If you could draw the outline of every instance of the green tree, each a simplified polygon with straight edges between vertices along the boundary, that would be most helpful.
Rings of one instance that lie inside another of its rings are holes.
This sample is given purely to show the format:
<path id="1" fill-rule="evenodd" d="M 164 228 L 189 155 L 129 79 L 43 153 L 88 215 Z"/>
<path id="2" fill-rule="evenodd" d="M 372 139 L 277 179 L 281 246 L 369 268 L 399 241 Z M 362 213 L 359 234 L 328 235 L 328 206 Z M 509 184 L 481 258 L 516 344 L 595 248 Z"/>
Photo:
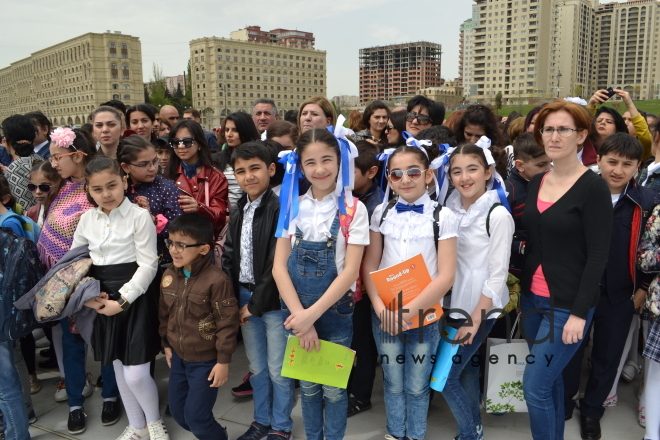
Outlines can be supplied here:
<path id="1" fill-rule="evenodd" d="M 149 88 L 149 102 L 160 109 L 164 105 L 171 105 L 172 103 L 170 97 L 168 97 L 169 93 L 167 89 L 165 80 L 162 74 L 162 68 L 154 63 L 153 68 L 151 82 Z"/>
<path id="2" fill-rule="evenodd" d="M 577 97 L 581 97 L 583 93 L 583 86 L 581 85 L 576 85 L 574 89 L 574 95 Z"/>
<path id="3" fill-rule="evenodd" d="M 633 91 L 634 89 L 634 95 L 637 100 L 641 99 L 640 98 L 641 90 L 641 86 L 639 85 L 635 85 Z"/>
<path id="4" fill-rule="evenodd" d="M 500 91 L 498 91 L 495 97 L 495 106 L 498 113 L 501 108 L 502 108 L 502 92 Z"/>
<path id="5" fill-rule="evenodd" d="M 189 59 L 187 67 L 187 75 L 185 87 L 185 97 L 188 101 L 190 104 L 191 107 L 192 105 L 192 76 L 191 71 L 192 73 L 191 64 L 191 60 Z"/>

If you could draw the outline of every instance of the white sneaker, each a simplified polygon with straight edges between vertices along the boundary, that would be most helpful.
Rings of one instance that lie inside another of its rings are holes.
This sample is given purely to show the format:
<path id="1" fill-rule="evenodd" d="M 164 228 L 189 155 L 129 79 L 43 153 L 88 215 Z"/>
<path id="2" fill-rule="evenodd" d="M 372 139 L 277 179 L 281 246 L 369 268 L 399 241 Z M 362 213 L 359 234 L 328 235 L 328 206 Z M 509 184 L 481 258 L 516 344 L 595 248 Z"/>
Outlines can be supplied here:
<path id="1" fill-rule="evenodd" d="M 623 379 L 630 383 L 634 380 L 636 376 L 639 371 L 639 367 L 635 361 L 629 360 L 624 367 L 621 375 Z"/>
<path id="2" fill-rule="evenodd" d="M 149 433 L 149 438 L 152 440 L 171 440 L 167 430 L 166 425 L 162 422 L 162 418 L 158 420 L 154 421 L 147 424 L 147 428 Z"/>
<path id="3" fill-rule="evenodd" d="M 638 408 L 638 422 L 641 427 L 645 428 L 646 426 L 645 411 L 645 407 L 642 407 Z"/>
<path id="4" fill-rule="evenodd" d="M 89 397 L 93 394 L 94 388 L 91 383 L 88 376 L 87 378 L 86 376 L 85 385 L 83 389 L 82 394 L 85 398 Z M 89 376 L 89 375 L 90 374 L 86 375 Z"/>
<path id="5" fill-rule="evenodd" d="M 60 378 L 57 383 L 56 391 L 54 397 L 56 402 L 60 402 L 68 400 L 67 392 L 66 391 L 66 383 L 64 378 Z"/>
<path id="6" fill-rule="evenodd" d="M 36 348 L 43 348 L 50 347 L 50 342 L 45 336 L 39 339 L 36 339 L 35 344 Z"/>
<path id="7" fill-rule="evenodd" d="M 129 425 L 124 431 L 116 440 L 149 440 L 150 436 L 149 435 L 149 430 L 146 428 L 141 429 L 137 429 Z"/>

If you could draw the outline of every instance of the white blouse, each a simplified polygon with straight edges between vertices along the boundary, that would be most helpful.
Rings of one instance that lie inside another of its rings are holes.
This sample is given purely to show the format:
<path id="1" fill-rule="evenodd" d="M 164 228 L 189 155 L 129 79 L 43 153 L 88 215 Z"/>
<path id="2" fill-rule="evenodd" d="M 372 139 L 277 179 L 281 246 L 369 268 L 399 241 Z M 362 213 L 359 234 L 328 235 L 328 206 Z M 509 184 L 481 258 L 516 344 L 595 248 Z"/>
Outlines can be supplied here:
<path id="1" fill-rule="evenodd" d="M 424 211 L 421 215 L 411 211 L 398 213 L 395 207 L 391 208 L 381 225 L 381 218 L 388 203 L 386 202 L 376 207 L 372 216 L 370 230 L 383 234 L 384 240 L 383 254 L 378 270 L 400 263 L 421 253 L 428 269 L 431 279 L 438 278 L 438 267 L 437 252 L 434 240 L 433 224 L 434 220 L 433 214 L 437 204 L 426 193 L 413 204 L 424 204 Z M 455 215 L 451 210 L 444 208 L 439 211 L 438 225 L 439 229 L 439 241 L 458 236 L 458 222 Z M 398 202 L 408 204 L 403 198 L 399 197 Z"/>
<path id="2" fill-rule="evenodd" d="M 300 200 L 298 216 L 290 221 L 289 229 L 283 231 L 283 236 L 290 235 L 292 247 L 294 247 L 296 227 L 299 227 L 303 235 L 303 239 L 309 241 L 326 241 L 331 236 L 330 231 L 334 220 L 338 213 L 338 199 L 334 192 L 328 195 L 321 201 L 314 199 L 311 187 Z M 343 270 L 347 243 L 365 246 L 369 245 L 369 223 L 367 210 L 363 203 L 358 201 L 354 216 L 349 227 L 348 241 L 339 230 L 336 244 L 335 261 L 338 274 Z M 355 290 L 355 283 L 350 288 Z"/>
<path id="3" fill-rule="evenodd" d="M 146 291 L 156 274 L 158 261 L 156 246 L 156 230 L 150 215 L 148 211 L 131 203 L 127 197 L 119 206 L 112 210 L 109 216 L 105 214 L 100 207 L 86 211 L 81 217 L 73 237 L 72 249 L 84 245 L 88 245 L 93 264 L 98 266 L 137 262 L 139 267 L 131 279 L 119 289 L 121 294 L 130 304 Z"/>
<path id="4" fill-rule="evenodd" d="M 451 308 L 461 310 L 469 315 L 474 311 L 482 294 L 494 301 L 491 309 L 504 308 L 509 301 L 509 291 L 506 284 L 514 229 L 514 221 L 507 209 L 500 205 L 491 211 L 489 224 L 490 238 L 486 229 L 486 222 L 489 211 L 493 205 L 500 202 L 497 192 L 489 189 L 467 211 L 463 208 L 459 191 L 454 191 L 448 199 L 446 206 L 456 214 L 459 222 L 459 230 L 457 264 L 457 270 L 451 297 Z M 450 318 L 465 319 L 462 313 L 451 313 Z M 501 314 L 493 313 L 487 319 L 495 319 Z"/>

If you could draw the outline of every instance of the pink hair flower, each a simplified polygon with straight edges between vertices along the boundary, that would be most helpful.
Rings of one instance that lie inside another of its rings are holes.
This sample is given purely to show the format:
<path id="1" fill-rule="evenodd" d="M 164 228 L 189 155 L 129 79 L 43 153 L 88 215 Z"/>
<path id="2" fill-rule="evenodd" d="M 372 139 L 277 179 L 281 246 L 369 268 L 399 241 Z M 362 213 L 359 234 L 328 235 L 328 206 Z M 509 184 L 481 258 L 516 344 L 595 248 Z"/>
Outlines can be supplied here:
<path id="1" fill-rule="evenodd" d="M 72 146 L 76 135 L 71 128 L 65 127 L 59 127 L 51 133 L 51 141 L 57 146 L 61 148 L 68 148 Z"/>

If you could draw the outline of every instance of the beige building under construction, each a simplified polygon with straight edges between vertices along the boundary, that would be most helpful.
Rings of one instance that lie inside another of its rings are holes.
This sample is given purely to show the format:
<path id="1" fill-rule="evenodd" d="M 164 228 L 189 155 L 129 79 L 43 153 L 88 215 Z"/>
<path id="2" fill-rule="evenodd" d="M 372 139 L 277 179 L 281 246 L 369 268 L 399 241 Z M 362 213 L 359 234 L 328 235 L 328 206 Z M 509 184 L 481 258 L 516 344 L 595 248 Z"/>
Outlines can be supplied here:
<path id="1" fill-rule="evenodd" d="M 86 122 L 90 112 L 103 102 L 113 99 L 121 99 L 127 106 L 144 101 L 141 44 L 138 38 L 116 32 L 107 31 L 106 33 L 88 33 L 41 50 L 0 70 L 0 120 L 14 114 L 21 114 L 40 109 L 52 120 L 54 125 L 80 125 Z"/>

